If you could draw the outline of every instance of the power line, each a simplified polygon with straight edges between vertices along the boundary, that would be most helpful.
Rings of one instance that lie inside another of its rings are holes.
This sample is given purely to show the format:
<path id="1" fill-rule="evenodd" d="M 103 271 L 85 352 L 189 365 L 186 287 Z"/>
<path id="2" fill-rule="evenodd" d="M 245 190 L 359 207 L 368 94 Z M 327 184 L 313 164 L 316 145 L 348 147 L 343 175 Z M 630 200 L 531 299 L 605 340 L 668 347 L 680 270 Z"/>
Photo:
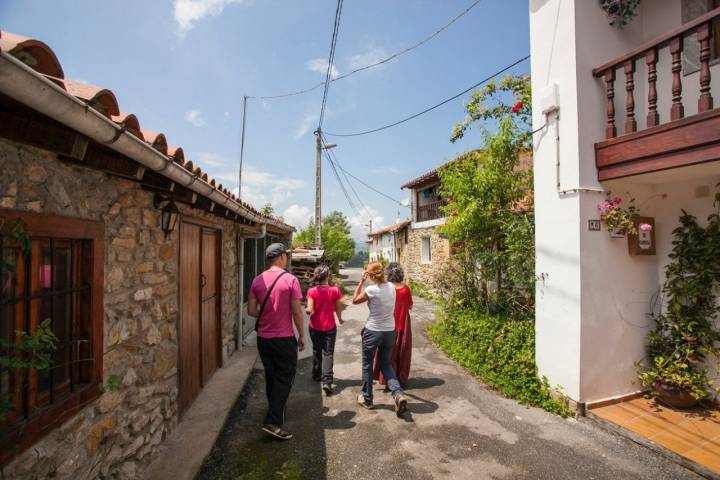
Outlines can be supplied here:
<path id="1" fill-rule="evenodd" d="M 330 164 L 333 171 L 335 177 L 349 205 L 356 215 L 361 216 L 351 197 L 349 195 L 344 185 L 335 165 L 332 160 L 329 153 L 325 150 L 326 158 Z"/>
<path id="2" fill-rule="evenodd" d="M 360 205 L 364 210 L 366 212 L 370 211 L 369 210 L 355 189 L 352 183 L 349 179 L 345 171 L 341 170 L 346 182 Z M 335 164 L 339 166 L 339 162 L 333 150 L 325 148 L 325 151 L 329 153 L 333 160 Z M 323 145 L 327 146 L 326 139 L 322 138 Z"/>
<path id="3" fill-rule="evenodd" d="M 423 45 L 431 40 L 447 29 L 484 0 L 475 0 L 471 5 L 444 25 L 431 34 L 420 41 L 410 46 L 374 63 L 355 69 L 347 73 L 330 80 L 330 82 L 338 81 L 349 77 L 359 72 L 380 66 L 417 48 Z M 327 82 L 323 81 L 311 87 L 301 90 L 278 95 L 266 96 L 251 96 L 248 98 L 257 99 L 276 99 L 308 93 L 322 87 Z"/>
<path id="4" fill-rule="evenodd" d="M 346 170 L 338 163 L 335 163 L 328 155 L 328 160 L 336 167 L 341 171 L 369 189 L 382 196 L 398 204 L 399 205 L 407 208 L 407 205 L 405 205 L 400 201 L 381 191 L 372 186 Z"/>
<path id="5" fill-rule="evenodd" d="M 438 108 L 458 98 L 472 90 L 489 81 L 495 77 L 507 71 L 530 58 L 530 54 L 511 64 L 498 71 L 459 93 L 417 113 L 398 121 L 384 126 L 360 132 L 345 134 L 341 134 L 326 132 L 323 133 L 330 136 L 345 137 L 359 136 L 377 132 L 399 125 Z"/>
<path id="6" fill-rule="evenodd" d="M 330 82 L 334 65 L 334 59 L 339 31 L 343 0 L 338 0 L 336 9 L 335 18 L 328 61 L 325 84 L 318 125 L 318 131 L 321 128 L 324 118 Z"/>

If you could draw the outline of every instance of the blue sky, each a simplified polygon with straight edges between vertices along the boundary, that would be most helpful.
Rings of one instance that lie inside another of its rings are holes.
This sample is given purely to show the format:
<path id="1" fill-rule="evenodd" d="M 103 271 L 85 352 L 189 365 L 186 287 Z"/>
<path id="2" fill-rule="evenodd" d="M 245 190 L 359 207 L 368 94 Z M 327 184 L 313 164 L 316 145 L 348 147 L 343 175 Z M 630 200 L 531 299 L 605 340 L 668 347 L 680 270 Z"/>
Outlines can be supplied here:
<path id="1" fill-rule="evenodd" d="M 111 89 L 119 100 L 121 110 L 137 114 L 143 127 L 165 133 L 170 144 L 183 147 L 186 156 L 230 188 L 236 188 L 243 95 L 272 95 L 305 88 L 322 81 L 328 53 L 336 0 L 197 0 L 109 1 L 5 0 L 0 3 L 0 28 L 47 42 L 61 60 L 66 76 Z M 331 84 L 324 128 L 328 132 L 343 133 L 369 129 L 399 120 L 458 92 L 529 52 L 528 7 L 526 0 L 485 0 L 434 40 L 385 65 Z M 268 101 L 250 100 L 247 123 L 243 196 L 257 207 L 271 201 L 277 213 L 301 228 L 312 214 L 314 200 L 315 130 L 322 94 L 322 88 L 305 95 Z M 461 98 L 424 116 L 386 131 L 359 137 L 328 139 L 339 144 L 334 153 L 345 169 L 399 200 L 409 196 L 399 185 L 476 146 L 481 141 L 476 129 L 455 145 L 448 141 L 453 124 L 464 117 Z M 346 0 L 344 6 L 334 67 L 340 74 L 378 60 L 423 39 L 470 5 L 473 0 Z M 354 213 L 348 205 L 327 163 L 323 166 L 323 211 L 342 210 L 351 220 L 355 237 L 362 238 L 363 225 L 372 216 L 376 225 L 387 225 L 410 212 L 354 182 L 366 208 Z M 516 68 L 515 73 L 528 73 L 528 61 Z"/>

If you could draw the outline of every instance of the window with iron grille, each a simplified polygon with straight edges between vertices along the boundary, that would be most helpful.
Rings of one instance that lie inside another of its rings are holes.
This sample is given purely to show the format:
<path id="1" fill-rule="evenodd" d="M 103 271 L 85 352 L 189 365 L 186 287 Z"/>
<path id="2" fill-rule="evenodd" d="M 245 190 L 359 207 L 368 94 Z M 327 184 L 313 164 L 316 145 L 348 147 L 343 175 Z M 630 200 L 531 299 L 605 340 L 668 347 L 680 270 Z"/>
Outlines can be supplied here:
<path id="1" fill-rule="evenodd" d="M 31 241 L 30 252 L 24 256 L 18 245 L 0 245 L 0 255 L 9 269 L 3 269 L 0 262 L 0 334 L 8 345 L 19 341 L 18 332 L 32 333 L 46 320 L 57 338 L 50 369 L 43 371 L 6 368 L 0 371 L 0 395 L 8 401 L 9 411 L 0 426 L 0 446 L 5 457 L 25 448 L 98 396 L 102 373 L 102 260 L 102 225 L 79 220 L 13 212 L 0 212 L 3 217 L 11 215 L 23 221 Z M 2 356 L 21 355 L 16 351 L 3 351 Z"/>

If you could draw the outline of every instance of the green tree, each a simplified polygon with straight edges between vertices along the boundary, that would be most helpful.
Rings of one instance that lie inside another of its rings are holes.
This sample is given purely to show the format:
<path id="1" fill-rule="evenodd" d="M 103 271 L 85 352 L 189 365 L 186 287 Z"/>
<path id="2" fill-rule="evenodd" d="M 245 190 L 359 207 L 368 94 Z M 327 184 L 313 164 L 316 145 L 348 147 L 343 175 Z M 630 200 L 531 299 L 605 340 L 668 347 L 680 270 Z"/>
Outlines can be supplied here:
<path id="1" fill-rule="evenodd" d="M 347 261 L 353 254 L 355 250 L 355 244 L 350 234 L 350 228 L 348 220 L 341 212 L 333 211 L 324 217 L 321 230 L 321 239 L 327 260 L 333 270 L 337 271 L 340 262 Z M 294 236 L 293 245 L 297 247 L 308 247 L 313 245 L 315 241 L 315 226 L 312 220 L 309 225 Z"/>
<path id="2" fill-rule="evenodd" d="M 272 216 L 273 216 L 275 211 L 274 207 L 271 203 L 267 203 L 261 208 L 260 212 L 265 215 Z"/>
<path id="3" fill-rule="evenodd" d="M 512 117 L 514 123 L 518 126 L 518 130 L 523 138 L 517 139 L 528 146 L 530 145 L 531 107 L 531 88 L 530 77 L 526 75 L 519 76 L 506 76 L 498 82 L 492 81 L 488 83 L 482 88 L 472 93 L 470 99 L 466 104 L 466 117 L 454 126 L 451 137 L 451 143 L 464 137 L 467 130 L 476 122 L 481 122 L 481 132 L 486 142 L 489 131 L 488 126 L 493 127 L 503 118 Z"/>
<path id="4" fill-rule="evenodd" d="M 449 201 L 444 208 L 449 218 L 442 231 L 454 245 L 462 245 L 454 259 L 450 289 L 465 299 L 480 299 L 482 305 L 489 310 L 502 310 L 527 318 L 532 317 L 534 304 L 534 220 L 532 196 L 532 172 L 521 168 L 519 164 L 520 155 L 528 148 L 530 139 L 529 103 L 509 105 L 502 100 L 512 91 L 510 98 L 529 102 L 529 76 L 503 78 L 498 87 L 493 83 L 474 93 L 467 107 L 468 118 L 456 126 L 453 133 L 453 139 L 460 138 L 474 121 L 495 122 L 494 131 L 483 125 L 483 148 L 464 155 L 441 170 L 441 194 Z"/>

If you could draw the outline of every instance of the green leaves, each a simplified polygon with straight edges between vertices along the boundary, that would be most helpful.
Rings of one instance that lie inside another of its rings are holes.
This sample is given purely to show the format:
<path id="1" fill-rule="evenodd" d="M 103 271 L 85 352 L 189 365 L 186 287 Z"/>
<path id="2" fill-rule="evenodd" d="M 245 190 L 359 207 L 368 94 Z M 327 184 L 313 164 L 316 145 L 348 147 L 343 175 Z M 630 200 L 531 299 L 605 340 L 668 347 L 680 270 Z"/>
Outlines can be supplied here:
<path id="1" fill-rule="evenodd" d="M 646 367 L 640 366 L 639 379 L 643 386 L 650 389 L 658 382 L 684 389 L 698 399 L 708 398 L 710 389 L 716 390 L 712 381 L 708 379 L 708 371 L 701 366 L 708 355 L 716 357 L 720 355 L 720 334 L 714 324 L 714 319 L 720 312 L 714 290 L 720 283 L 720 216 L 717 212 L 709 216 L 706 228 L 699 225 L 696 218 L 683 210 L 680 219 L 680 226 L 673 231 L 673 250 L 669 256 L 671 260 L 665 271 L 666 280 L 662 290 L 666 298 L 665 312 L 653 314 L 654 326 L 648 337 L 647 353 L 650 361 Z M 720 209 L 720 201 L 715 200 L 714 205 Z"/>
<path id="2" fill-rule="evenodd" d="M 535 334 L 533 322 L 494 315 L 488 315 L 476 307 L 451 307 L 446 312 L 442 320 L 428 327 L 428 333 L 431 339 L 453 359 L 489 386 L 525 405 L 537 406 L 565 417 L 573 414 L 563 399 L 553 398 L 547 381 L 538 377 L 535 361 Z"/>
<path id="3" fill-rule="evenodd" d="M 352 257 L 355 249 L 355 244 L 350 234 L 350 225 L 345 215 L 338 211 L 333 211 L 324 217 L 321 230 L 321 238 L 326 257 L 333 270 L 337 270 L 340 262 L 346 261 Z M 315 227 L 313 221 L 307 227 L 294 236 L 293 243 L 296 246 L 310 246 L 314 244 L 315 240 Z"/>

